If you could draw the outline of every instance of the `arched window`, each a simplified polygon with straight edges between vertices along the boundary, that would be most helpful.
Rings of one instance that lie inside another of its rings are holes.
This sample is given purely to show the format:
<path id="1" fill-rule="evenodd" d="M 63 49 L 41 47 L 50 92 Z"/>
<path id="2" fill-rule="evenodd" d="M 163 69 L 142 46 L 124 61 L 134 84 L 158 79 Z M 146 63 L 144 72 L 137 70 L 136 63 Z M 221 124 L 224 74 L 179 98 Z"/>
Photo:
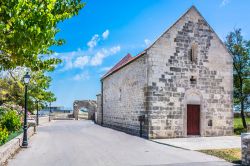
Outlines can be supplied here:
<path id="1" fill-rule="evenodd" d="M 190 55 L 189 55 L 191 63 L 192 62 L 197 63 L 198 53 L 198 45 L 195 43 L 193 43 L 190 50 Z"/>

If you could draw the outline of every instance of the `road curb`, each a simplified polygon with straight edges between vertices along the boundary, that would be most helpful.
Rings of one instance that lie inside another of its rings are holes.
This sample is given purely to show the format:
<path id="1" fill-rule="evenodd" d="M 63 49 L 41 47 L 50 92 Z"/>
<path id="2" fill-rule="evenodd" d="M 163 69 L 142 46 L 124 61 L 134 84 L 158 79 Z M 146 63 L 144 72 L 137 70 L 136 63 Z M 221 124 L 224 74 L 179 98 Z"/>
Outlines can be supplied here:
<path id="1" fill-rule="evenodd" d="M 5 144 L 1 146 L 0 147 L 0 165 L 4 165 L 8 159 L 16 153 L 21 147 L 20 147 L 23 135 L 24 134 L 21 134 L 19 135 Z M 36 130 L 36 126 L 31 126 L 33 127 L 29 127 L 28 132 L 28 138 L 29 138 L 34 135 L 34 134 Z"/>

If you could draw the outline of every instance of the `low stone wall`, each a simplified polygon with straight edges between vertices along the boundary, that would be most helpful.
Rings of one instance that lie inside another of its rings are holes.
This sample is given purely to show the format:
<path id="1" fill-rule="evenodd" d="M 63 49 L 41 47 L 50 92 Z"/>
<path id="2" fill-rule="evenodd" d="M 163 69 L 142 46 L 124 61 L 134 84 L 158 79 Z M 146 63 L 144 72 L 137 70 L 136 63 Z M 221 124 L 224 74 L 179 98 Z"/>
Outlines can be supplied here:
<path id="1" fill-rule="evenodd" d="M 39 116 L 39 125 L 40 125 L 44 124 L 49 123 L 49 116 L 41 116 L 43 117 Z M 35 123 L 37 119 L 35 118 L 37 118 L 36 115 L 32 115 L 29 117 L 34 119 L 34 121 Z M 51 118 L 52 120 L 52 115 Z M 32 121 L 33 121 L 33 120 L 32 119 Z"/>
<path id="2" fill-rule="evenodd" d="M 242 143 L 241 147 L 242 161 L 242 165 L 250 165 L 250 133 L 242 133 L 241 136 L 241 145 Z"/>
<path id="3" fill-rule="evenodd" d="M 44 116 L 46 117 L 39 117 L 39 125 L 40 125 L 44 124 L 49 123 L 49 116 Z"/>
<path id="4" fill-rule="evenodd" d="M 4 165 L 5 162 L 20 149 L 20 147 L 22 140 L 23 134 L 21 134 L 15 138 L 11 140 L 5 144 L 1 146 L 0 147 L 0 165 Z M 29 127 L 28 132 L 28 138 L 30 138 L 35 132 L 36 128 L 34 125 L 33 127 Z"/>
<path id="5" fill-rule="evenodd" d="M 241 116 L 240 112 L 234 112 L 234 117 L 241 117 Z M 245 112 L 245 116 L 248 117 L 250 117 L 250 112 Z"/>
<path id="6" fill-rule="evenodd" d="M 73 118 L 73 114 L 71 113 L 54 113 L 50 115 L 50 119 L 53 120 L 75 120 L 75 118 Z"/>

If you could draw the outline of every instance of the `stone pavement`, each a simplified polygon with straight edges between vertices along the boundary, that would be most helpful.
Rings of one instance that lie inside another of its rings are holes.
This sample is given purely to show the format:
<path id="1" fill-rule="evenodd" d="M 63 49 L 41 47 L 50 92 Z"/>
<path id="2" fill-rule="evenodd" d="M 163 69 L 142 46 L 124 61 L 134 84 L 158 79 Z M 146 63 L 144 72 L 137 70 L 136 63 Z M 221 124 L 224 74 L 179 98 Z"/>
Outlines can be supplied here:
<path id="1" fill-rule="evenodd" d="M 232 164 L 224 161 L 224 160 L 195 151 L 186 150 L 164 145 L 140 138 L 136 136 L 132 136 L 118 131 L 96 125 L 89 121 L 54 121 L 49 124 L 44 125 L 39 127 L 37 134 L 32 137 L 30 141 L 30 147 L 26 149 L 22 149 L 13 159 L 9 160 L 8 166 L 28 166 L 26 165 L 35 166 L 118 166 L 141 165 L 158 165 L 194 166 L 198 165 L 211 166 L 215 166 L 217 165 L 222 166 L 232 165 Z"/>
<path id="2" fill-rule="evenodd" d="M 237 148 L 240 148 L 241 146 L 241 138 L 238 136 L 222 136 L 220 137 L 196 137 L 182 138 L 164 139 L 156 139 L 152 140 L 152 141 L 176 147 L 179 147 L 184 149 L 195 150 L 215 149 Z"/>

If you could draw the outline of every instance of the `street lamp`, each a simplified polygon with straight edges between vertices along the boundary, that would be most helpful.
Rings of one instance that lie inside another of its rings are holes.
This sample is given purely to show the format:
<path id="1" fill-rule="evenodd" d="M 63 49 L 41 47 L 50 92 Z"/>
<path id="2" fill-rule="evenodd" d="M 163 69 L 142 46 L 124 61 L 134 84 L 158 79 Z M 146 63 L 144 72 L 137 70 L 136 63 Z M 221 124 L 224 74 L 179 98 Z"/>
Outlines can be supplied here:
<path id="1" fill-rule="evenodd" d="M 39 101 L 37 99 L 36 104 L 37 108 L 36 121 L 38 127 L 39 124 Z"/>
<path id="2" fill-rule="evenodd" d="M 51 101 L 49 104 L 49 123 L 51 120 Z"/>
<path id="3" fill-rule="evenodd" d="M 27 123 L 27 87 L 30 81 L 30 77 L 31 78 L 29 74 L 28 75 L 28 71 L 24 76 L 23 80 L 25 84 L 25 111 L 24 116 L 23 131 L 23 138 L 22 147 L 27 148 L 28 146 L 27 131 L 28 128 Z"/>

